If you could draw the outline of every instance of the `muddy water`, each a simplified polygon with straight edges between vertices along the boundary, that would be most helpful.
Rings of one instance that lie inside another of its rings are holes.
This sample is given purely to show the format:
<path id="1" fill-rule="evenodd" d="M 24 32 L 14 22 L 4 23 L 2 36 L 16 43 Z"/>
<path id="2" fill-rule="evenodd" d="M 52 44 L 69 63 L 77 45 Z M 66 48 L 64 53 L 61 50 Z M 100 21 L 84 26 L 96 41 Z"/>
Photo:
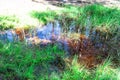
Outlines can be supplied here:
<path id="1" fill-rule="evenodd" d="M 16 41 L 18 37 L 16 33 L 12 30 L 7 30 L 5 31 L 0 31 L 0 41 L 5 42 L 11 42 Z"/>
<path id="2" fill-rule="evenodd" d="M 67 41 L 68 37 L 69 39 L 73 39 L 75 38 L 79 39 L 79 38 L 81 34 L 85 36 L 85 38 L 89 38 L 93 43 L 96 39 L 96 41 L 100 41 L 99 40 L 100 35 L 96 33 L 96 30 L 92 30 L 91 32 L 90 25 L 91 27 L 90 18 L 89 16 L 86 20 L 86 26 L 84 31 L 79 29 L 79 31 L 74 31 L 76 30 L 75 27 L 75 22 L 73 21 L 69 27 L 68 31 L 66 32 L 62 32 L 64 31 L 59 21 L 50 22 L 46 25 L 45 25 L 42 27 L 38 27 L 28 31 L 27 33 L 24 29 L 11 30 L 1 31 L 0 32 L 0 40 L 3 42 L 8 42 L 23 41 L 23 40 L 27 42 L 28 43 L 34 42 L 34 43 L 38 41 L 38 43 L 42 41 L 43 43 L 44 41 L 44 40 L 49 42 L 53 41 L 57 41 L 63 43 L 64 45 L 65 49 L 68 49 L 65 46 L 68 45 Z M 102 47 L 102 43 L 98 42 L 95 45 L 98 47 Z M 79 32 L 81 31 L 85 33 L 83 33 Z M 73 35 L 76 34 L 78 35 Z M 84 42 L 86 42 L 85 40 Z"/>
<path id="3" fill-rule="evenodd" d="M 63 45 L 59 47 L 62 49 L 63 47 L 65 51 L 69 52 L 68 40 L 69 42 L 71 38 L 72 41 L 72 39 L 76 39 L 80 40 L 80 35 L 82 34 L 78 32 L 77 34 L 75 30 L 75 22 L 73 21 L 69 27 L 68 31 L 69 29 L 69 31 L 66 32 L 68 33 L 62 32 L 64 31 L 59 21 L 55 20 L 57 21 L 51 22 L 50 22 L 42 27 L 38 27 L 28 31 L 27 33 L 24 29 L 8 30 L 4 31 L 0 31 L 0 40 L 5 43 L 8 42 L 24 41 L 29 44 L 38 44 L 42 43 L 40 44 L 44 43 L 42 44 L 46 43 L 45 44 L 55 41 L 59 44 L 61 45 L 61 44 Z M 91 25 L 90 21 L 90 17 L 89 16 L 86 20 L 86 28 L 83 34 L 81 35 L 84 35 L 84 38 L 89 38 L 93 43 L 95 39 L 96 40 L 99 39 L 99 35 L 96 35 L 96 30 L 92 30 L 94 31 L 90 32 L 90 26 Z M 94 45 L 97 47 L 102 47 L 102 43 L 99 43 L 99 42 Z M 87 42 L 86 40 L 83 41 L 84 43 L 85 46 Z"/>
<path id="4" fill-rule="evenodd" d="M 102 52 L 102 53 L 106 53 L 103 51 L 99 49 L 104 48 L 105 45 L 99 41 L 100 36 L 101 35 L 97 34 L 96 30 L 92 30 L 91 32 L 90 25 L 90 17 L 88 17 L 86 21 L 86 27 L 84 33 L 76 33 L 75 28 L 75 22 L 73 21 L 69 27 L 68 31 L 66 32 L 62 32 L 64 31 L 59 21 L 50 22 L 42 27 L 38 27 L 28 31 L 26 31 L 23 29 L 8 30 L 4 31 L 0 31 L 0 41 L 4 42 L 2 43 L 11 42 L 24 41 L 29 45 L 47 45 L 49 43 L 57 43 L 60 49 L 65 50 L 67 56 L 74 55 L 78 55 L 79 61 L 82 61 L 88 65 L 86 66 L 93 66 L 95 64 L 96 60 L 96 55 L 97 55 Z"/>

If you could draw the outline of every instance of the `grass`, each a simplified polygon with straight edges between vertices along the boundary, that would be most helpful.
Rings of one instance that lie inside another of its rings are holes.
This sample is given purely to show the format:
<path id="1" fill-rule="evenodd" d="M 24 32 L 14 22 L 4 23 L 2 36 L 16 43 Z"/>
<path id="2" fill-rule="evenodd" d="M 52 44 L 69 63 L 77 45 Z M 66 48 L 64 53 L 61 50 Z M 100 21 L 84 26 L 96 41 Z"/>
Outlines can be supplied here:
<path id="1" fill-rule="evenodd" d="M 94 27 L 100 26 L 100 27 L 104 26 L 105 27 L 112 27 L 116 25 L 119 25 L 120 24 L 119 20 L 120 14 L 119 16 L 120 11 L 120 10 L 119 10 L 116 8 L 112 9 L 112 8 L 105 7 L 101 5 L 97 4 L 92 5 L 86 6 L 81 9 L 81 16 L 85 15 L 85 17 L 90 16 L 91 25 Z M 81 17 L 80 18 L 81 20 Z"/>
<path id="2" fill-rule="evenodd" d="M 67 79 L 72 80 L 92 80 L 90 79 L 95 80 L 111 80 L 109 79 L 114 80 L 119 80 L 118 76 L 117 78 L 119 70 L 112 68 L 111 65 L 112 65 L 110 60 L 108 59 L 106 59 L 103 64 L 98 65 L 98 67 L 94 69 L 90 70 L 85 68 L 86 67 L 79 65 L 81 64 L 78 64 L 76 60 L 74 61 L 73 62 L 73 63 L 70 68 L 71 69 L 69 69 L 65 71 L 63 76 L 63 80 L 69 80 Z"/>
<path id="3" fill-rule="evenodd" d="M 0 55 L 0 75 L 1 73 L 0 77 L 5 80 L 9 80 L 9 79 L 11 80 L 18 79 L 22 80 L 31 79 L 33 80 L 35 77 L 34 70 L 35 72 L 35 67 L 43 66 L 42 65 L 42 64 L 46 64 L 46 67 L 49 62 L 54 60 L 55 59 L 55 55 L 60 55 L 62 56 L 64 52 L 60 50 L 55 46 L 53 47 L 49 46 L 41 49 L 33 48 L 28 48 L 21 43 L 14 44 L 10 43 L 3 45 L 1 42 Z"/>
<path id="4" fill-rule="evenodd" d="M 97 68 L 91 70 L 87 69 L 83 66 L 82 65 L 77 63 L 77 57 L 74 58 L 71 65 L 69 66 L 66 65 L 65 69 L 64 70 L 60 70 L 57 65 L 55 65 L 54 61 L 58 61 L 56 60 L 56 56 L 60 56 L 64 61 L 64 51 L 59 50 L 57 46 L 56 45 L 52 46 L 51 45 L 44 47 L 40 48 L 36 47 L 27 47 L 21 43 L 12 43 L 4 44 L 0 43 L 0 77 L 4 80 L 25 80 L 27 79 L 32 80 L 36 79 L 35 80 L 72 80 L 109 80 L 119 80 L 118 73 L 120 72 L 119 68 L 117 69 L 116 69 L 110 65 L 112 65 L 110 60 L 108 59 L 102 64 L 100 66 L 99 64 Z M 52 63 L 54 64 L 51 64 Z"/>
<path id="5" fill-rule="evenodd" d="M 41 21 L 41 24 L 47 24 L 48 21 L 53 21 L 55 19 L 56 13 L 53 11 L 47 10 L 49 11 L 43 12 L 35 11 L 31 12 L 31 14 L 33 17 L 38 19 L 40 23 Z"/>
<path id="6" fill-rule="evenodd" d="M 9 29 L 16 27 L 16 26 L 19 22 L 19 19 L 15 16 L 10 16 L 0 15 L 0 30 L 4 30 Z"/>
<path id="7" fill-rule="evenodd" d="M 91 23 L 90 27 L 99 27 L 114 28 L 116 26 L 118 27 L 120 24 L 120 10 L 116 8 L 112 8 L 114 9 L 106 7 L 105 7 L 99 4 L 91 4 L 93 5 L 88 5 L 80 7 L 76 6 L 67 5 L 63 6 L 64 9 L 60 11 L 50 11 L 50 10 L 43 12 L 38 12 L 36 11 L 32 12 L 32 16 L 37 19 L 41 22 L 45 23 L 51 21 L 48 19 L 56 19 L 60 20 L 60 21 L 65 19 L 65 22 L 63 23 L 67 23 L 67 24 L 74 20 L 76 21 L 76 25 L 79 25 L 81 27 L 85 27 L 86 25 L 87 16 L 88 17 L 90 17 L 90 21 Z M 67 22 L 67 18 L 68 20 L 70 22 Z"/>
<path id="8" fill-rule="evenodd" d="M 94 5 L 89 5 L 81 7 L 68 5 L 63 6 L 64 8 L 63 10 L 59 11 L 53 11 L 49 10 L 44 12 L 34 11 L 30 14 L 35 18 L 38 19 L 40 23 L 45 24 L 48 22 L 52 21 L 52 22 L 56 19 L 60 21 L 63 28 L 68 28 L 74 20 L 76 29 L 77 27 L 83 30 L 85 30 L 84 28 L 88 25 L 87 20 L 89 16 L 90 24 L 90 29 L 94 29 L 98 30 L 98 34 L 100 34 L 104 43 L 108 45 L 109 52 L 110 56 L 111 57 L 117 60 L 119 60 L 117 64 L 119 66 L 115 66 L 116 62 L 115 65 L 112 60 L 113 59 L 107 59 L 101 64 L 97 65 L 97 67 L 92 69 L 87 68 L 83 65 L 77 62 L 77 58 L 75 55 L 75 58 L 70 62 L 71 64 L 68 63 L 64 60 L 66 59 L 64 50 L 60 50 L 58 45 L 53 45 L 43 46 L 45 47 L 39 46 L 29 47 L 22 42 L 12 43 L 4 43 L 0 42 L 0 79 L 7 80 L 120 80 L 119 76 L 120 74 L 120 69 L 119 64 L 120 62 L 119 57 L 120 59 L 119 52 L 119 35 L 120 15 L 120 11 L 116 8 L 112 9 L 112 8 L 105 7 L 101 5 L 97 4 L 92 4 Z M 3 30 L 15 27 L 15 24 L 19 22 L 15 17 L 4 16 L 0 16 L 0 29 Z M 28 29 L 27 25 L 25 28 Z M 67 63 L 68 64 L 70 65 L 68 67 Z"/>

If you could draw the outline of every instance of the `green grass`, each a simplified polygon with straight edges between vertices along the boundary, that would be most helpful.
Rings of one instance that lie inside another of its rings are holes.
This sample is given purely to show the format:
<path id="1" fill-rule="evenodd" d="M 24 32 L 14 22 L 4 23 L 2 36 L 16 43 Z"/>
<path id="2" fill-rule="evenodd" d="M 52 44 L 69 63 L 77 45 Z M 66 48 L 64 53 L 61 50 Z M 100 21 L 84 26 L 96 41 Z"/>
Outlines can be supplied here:
<path id="1" fill-rule="evenodd" d="M 55 19 L 56 13 L 53 11 L 51 11 L 49 10 L 44 12 L 36 11 L 31 12 L 31 16 L 33 16 L 33 17 L 38 19 L 40 23 L 41 21 L 41 24 L 45 24 L 50 21 L 53 21 Z"/>
<path id="2" fill-rule="evenodd" d="M 116 9 L 118 8 L 112 8 L 114 9 L 106 7 L 105 7 L 101 5 L 97 4 L 93 4 L 95 5 L 89 5 L 82 8 L 81 9 L 80 21 L 81 19 L 83 22 L 85 22 L 84 19 L 82 20 L 81 17 L 86 16 L 83 18 L 87 18 L 87 16 L 90 16 L 91 25 L 94 27 L 99 27 L 97 26 L 103 27 L 101 26 L 108 27 L 113 27 L 119 25 L 120 25 L 120 20 L 119 22 L 120 14 L 119 16 L 120 10 Z M 81 21 L 79 22 L 83 23 Z"/>
<path id="3" fill-rule="evenodd" d="M 92 80 L 90 79 L 95 80 L 111 80 L 109 79 L 114 80 L 119 80 L 118 74 L 120 70 L 117 70 L 120 68 L 116 69 L 115 69 L 111 67 L 112 63 L 111 63 L 110 59 L 106 59 L 103 64 L 98 65 L 97 68 L 91 70 L 87 69 L 82 65 L 78 64 L 76 60 L 73 60 L 73 62 L 69 69 L 68 68 L 65 72 L 64 70 L 63 79 L 61 80 L 69 80 L 67 79 L 72 80 Z"/>
<path id="4" fill-rule="evenodd" d="M 0 53 L 0 74 L 1 74 L 0 76 L 5 80 L 15 80 L 13 79 L 17 78 L 21 80 L 31 79 L 32 80 L 36 78 L 34 72 L 35 74 L 35 67 L 37 67 L 38 65 L 38 67 L 43 65 L 48 66 L 50 62 L 54 60 L 56 55 L 62 56 L 64 53 L 64 52 L 60 50 L 55 46 L 50 46 L 43 48 L 39 49 L 41 48 L 29 48 L 23 45 L 23 43 L 19 43 L 15 44 L 9 43 L 4 45 L 3 46 L 1 42 L 0 46 L 1 44 Z M 40 74 L 39 72 L 38 74 Z"/>
<path id="5" fill-rule="evenodd" d="M 90 70 L 85 68 L 84 66 L 77 63 L 77 57 L 74 58 L 70 66 L 66 66 L 66 68 L 65 69 L 61 71 L 57 70 L 58 71 L 54 70 L 57 68 L 54 66 L 53 67 L 54 64 L 51 65 L 51 62 L 56 60 L 56 56 L 61 56 L 61 58 L 65 58 L 64 55 L 64 51 L 59 50 L 57 46 L 56 45 L 52 46 L 47 46 L 43 48 L 33 47 L 27 47 L 21 43 L 12 43 L 4 44 L 0 43 L 0 77 L 4 80 L 17 80 L 15 79 L 24 80 L 28 79 L 31 80 L 68 80 L 92 80 L 90 79 L 95 80 L 119 80 L 119 78 L 118 76 L 120 72 L 119 67 L 118 69 L 111 66 L 112 65 L 110 60 L 108 59 L 102 64 L 97 66 L 97 68 Z"/>
<path id="6" fill-rule="evenodd" d="M 94 76 L 95 80 L 108 80 L 112 79 L 113 80 L 118 80 L 117 76 L 118 74 L 117 75 L 117 70 L 114 69 L 110 66 L 112 65 L 110 60 L 108 59 L 107 61 L 107 58 L 105 62 L 104 60 L 104 63 L 102 65 L 98 66 L 97 70 L 96 68 L 95 77 Z"/>
<path id="7" fill-rule="evenodd" d="M 4 30 L 9 29 L 16 27 L 16 26 L 19 22 L 19 19 L 15 16 L 10 16 L 0 15 L 0 30 Z"/>
<path id="8" fill-rule="evenodd" d="M 65 19 L 65 22 L 63 22 L 67 24 L 74 20 L 76 23 L 76 25 L 79 25 L 81 27 L 85 27 L 86 25 L 86 21 L 88 16 L 90 17 L 90 21 L 91 23 L 90 27 L 99 27 L 114 28 L 116 26 L 118 27 L 120 24 L 120 10 L 116 8 L 112 8 L 114 9 L 106 7 L 105 7 L 99 4 L 91 4 L 93 5 L 88 5 L 80 7 L 76 6 L 66 5 L 62 7 L 65 9 L 58 11 L 50 11 L 50 10 L 43 12 L 35 12 L 37 11 L 32 12 L 32 16 L 37 19 L 41 22 L 49 22 L 49 19 L 56 19 L 60 20 L 60 21 Z M 67 22 L 68 21 L 70 22 Z"/>

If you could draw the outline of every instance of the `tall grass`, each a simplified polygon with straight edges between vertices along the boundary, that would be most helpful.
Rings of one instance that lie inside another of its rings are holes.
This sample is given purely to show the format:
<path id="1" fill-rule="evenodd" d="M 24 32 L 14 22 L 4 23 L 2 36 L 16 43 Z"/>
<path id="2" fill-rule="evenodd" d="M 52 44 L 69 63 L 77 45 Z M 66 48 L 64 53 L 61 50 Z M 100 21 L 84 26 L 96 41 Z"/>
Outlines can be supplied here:
<path id="1" fill-rule="evenodd" d="M 98 66 L 98 68 L 96 70 L 94 79 L 97 80 L 110 80 L 110 79 L 114 80 L 118 80 L 116 74 L 117 76 L 117 70 L 114 69 L 110 66 L 112 65 L 110 59 L 106 59 L 102 65 Z"/>
<path id="2" fill-rule="evenodd" d="M 111 62 L 108 58 L 103 64 L 100 65 L 99 64 L 97 68 L 91 70 L 87 69 L 82 65 L 77 62 L 77 58 L 75 55 L 75 57 L 72 61 L 70 66 L 65 66 L 67 67 L 63 70 L 60 70 L 56 68 L 58 67 L 53 64 L 51 66 L 51 62 L 55 60 L 56 56 L 57 55 L 62 56 L 64 56 L 64 52 L 60 50 L 55 46 L 50 46 L 42 48 L 32 48 L 24 46 L 23 43 L 19 43 L 13 44 L 12 43 L 4 44 L 0 43 L 0 75 L 1 79 L 6 80 L 27 80 L 25 79 L 34 80 L 69 80 L 92 80 L 90 79 L 95 80 L 119 80 L 119 72 L 120 72 L 119 68 L 117 69 L 113 68 Z M 65 57 L 61 57 L 63 58 Z"/>
<path id="3" fill-rule="evenodd" d="M 92 27 L 93 26 L 101 26 L 102 27 L 103 26 L 112 27 L 116 25 L 119 25 L 120 23 L 119 21 L 120 15 L 119 16 L 120 10 L 116 9 L 118 8 L 112 8 L 114 9 L 106 7 L 105 7 L 101 5 L 97 4 L 93 4 L 95 5 L 89 5 L 82 8 L 81 9 L 81 14 L 87 16 L 85 17 L 90 16 L 91 18 Z"/>
<path id="4" fill-rule="evenodd" d="M 96 68 L 92 70 L 87 69 L 83 66 L 77 63 L 77 59 L 74 59 L 71 66 L 64 71 L 63 71 L 61 80 L 69 80 L 67 79 L 72 80 L 119 80 L 119 76 L 118 78 L 119 74 L 118 75 L 119 71 L 120 70 L 116 69 L 112 68 L 111 65 L 112 65 L 110 60 L 109 59 L 105 59 L 107 60 L 102 64 L 100 65 Z M 57 79 L 56 76 L 58 74 L 53 75 L 53 77 L 56 78 L 52 80 L 60 80 L 58 75 Z"/>
<path id="5" fill-rule="evenodd" d="M 1 47 L 0 50 L 0 75 L 1 73 L 0 78 L 1 76 L 3 80 L 14 80 L 18 79 L 23 80 L 30 79 L 32 80 L 36 78 L 36 77 L 35 73 L 40 74 L 35 71 L 35 68 L 40 65 L 41 66 L 43 65 L 48 66 L 50 62 L 54 60 L 56 55 L 62 56 L 64 53 L 64 52 L 60 50 L 55 46 L 54 47 L 50 46 L 44 48 L 40 48 L 42 49 L 35 47 L 37 48 L 29 48 L 24 45 L 22 44 L 24 43 L 20 43 L 12 44 L 13 43 L 4 44 L 4 46 L 1 42 L 0 47 Z"/>

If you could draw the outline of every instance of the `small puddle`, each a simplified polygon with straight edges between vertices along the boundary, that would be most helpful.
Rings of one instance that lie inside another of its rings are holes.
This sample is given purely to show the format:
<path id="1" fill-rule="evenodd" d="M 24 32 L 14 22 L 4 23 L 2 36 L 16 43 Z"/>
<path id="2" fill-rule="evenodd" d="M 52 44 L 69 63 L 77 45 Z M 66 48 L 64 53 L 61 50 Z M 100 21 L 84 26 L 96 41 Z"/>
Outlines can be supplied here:
<path id="1" fill-rule="evenodd" d="M 91 31 L 90 26 L 91 24 L 89 19 L 91 18 L 89 17 L 88 16 L 86 23 L 86 27 L 83 34 L 78 31 L 76 31 L 74 21 L 73 21 L 69 27 L 68 31 L 66 32 L 62 32 L 64 31 L 59 21 L 55 20 L 54 22 L 50 22 L 46 25 L 40 28 L 40 27 L 35 28 L 28 31 L 28 32 L 23 29 L 19 29 L 12 30 L 0 31 L 0 39 L 3 43 L 10 42 L 24 41 L 29 45 L 47 45 L 49 43 L 57 43 L 60 49 L 65 50 L 67 56 L 72 55 L 78 55 L 79 61 L 83 61 L 87 66 L 91 66 L 95 65 L 96 59 L 96 55 L 104 53 L 106 53 L 99 50 L 102 48 L 103 48 L 104 44 L 99 41 L 100 34 L 97 34 L 96 29 L 95 29 Z M 78 29 L 81 31 L 83 30 Z"/>

